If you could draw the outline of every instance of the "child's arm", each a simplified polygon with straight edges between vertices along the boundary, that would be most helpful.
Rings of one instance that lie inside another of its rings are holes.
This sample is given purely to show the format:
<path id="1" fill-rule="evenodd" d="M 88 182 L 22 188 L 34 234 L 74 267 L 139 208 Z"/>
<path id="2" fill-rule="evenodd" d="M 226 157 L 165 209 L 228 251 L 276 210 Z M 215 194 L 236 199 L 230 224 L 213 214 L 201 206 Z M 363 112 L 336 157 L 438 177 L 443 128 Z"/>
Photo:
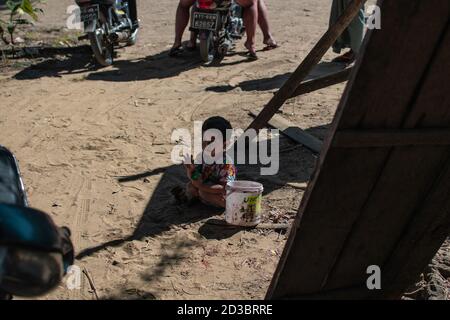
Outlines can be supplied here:
<path id="1" fill-rule="evenodd" d="M 216 194 L 220 194 L 225 195 L 226 191 L 225 187 L 227 183 L 236 180 L 236 169 L 234 165 L 230 164 L 225 164 L 222 168 L 220 172 L 221 177 L 219 183 L 215 185 L 211 186 L 205 185 L 201 180 L 193 181 L 194 186 L 200 190 L 207 193 Z"/>

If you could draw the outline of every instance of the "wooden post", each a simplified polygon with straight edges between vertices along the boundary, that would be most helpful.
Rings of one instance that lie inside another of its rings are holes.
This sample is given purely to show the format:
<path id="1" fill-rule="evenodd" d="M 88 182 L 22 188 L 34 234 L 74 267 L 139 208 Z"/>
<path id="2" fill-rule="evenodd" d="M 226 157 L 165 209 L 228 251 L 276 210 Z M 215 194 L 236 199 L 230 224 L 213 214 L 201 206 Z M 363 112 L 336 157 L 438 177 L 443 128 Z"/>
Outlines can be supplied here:
<path id="1" fill-rule="evenodd" d="M 344 82 L 348 80 L 353 69 L 353 67 L 349 67 L 343 70 L 330 74 L 314 79 L 302 82 L 291 97 L 288 98 L 293 98 L 302 95 L 328 87 Z"/>
<path id="2" fill-rule="evenodd" d="M 251 124 L 248 129 L 254 129 L 258 130 L 264 127 L 273 116 L 282 106 L 286 100 L 295 95 L 296 90 L 304 79 L 308 76 L 313 67 L 317 65 L 327 51 L 353 20 L 356 16 L 366 0 L 353 0 L 338 20 L 335 25 L 331 26 L 307 56 L 296 70 L 270 101 L 258 116 Z"/>

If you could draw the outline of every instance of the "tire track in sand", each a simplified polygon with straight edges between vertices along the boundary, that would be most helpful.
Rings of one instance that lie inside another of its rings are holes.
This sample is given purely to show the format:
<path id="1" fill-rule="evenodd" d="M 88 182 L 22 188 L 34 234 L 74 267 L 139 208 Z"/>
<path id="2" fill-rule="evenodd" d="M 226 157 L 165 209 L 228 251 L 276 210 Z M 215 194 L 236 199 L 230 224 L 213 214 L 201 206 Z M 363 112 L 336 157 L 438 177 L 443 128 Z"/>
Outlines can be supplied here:
<path id="1" fill-rule="evenodd" d="M 91 208 L 92 181 L 83 177 L 74 178 L 74 188 L 79 190 L 75 194 L 71 207 L 76 209 L 72 225 L 72 238 L 76 251 L 78 252 L 84 248 L 84 238 L 85 226 L 87 225 Z M 81 287 L 78 289 L 70 290 L 70 299 L 79 300 L 87 298 L 87 285 L 85 276 L 82 273 L 81 278 Z M 76 260 L 75 264 L 82 269 L 82 265 Z"/>

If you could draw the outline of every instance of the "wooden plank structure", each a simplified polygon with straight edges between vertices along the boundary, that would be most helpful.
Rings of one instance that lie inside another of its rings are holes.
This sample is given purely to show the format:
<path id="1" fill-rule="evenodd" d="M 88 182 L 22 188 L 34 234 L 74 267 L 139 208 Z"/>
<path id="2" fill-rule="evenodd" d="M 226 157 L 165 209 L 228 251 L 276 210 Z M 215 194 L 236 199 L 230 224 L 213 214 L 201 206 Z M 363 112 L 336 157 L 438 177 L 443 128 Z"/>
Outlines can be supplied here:
<path id="1" fill-rule="evenodd" d="M 414 282 L 450 233 L 450 98 L 448 81 L 450 76 L 450 2 L 446 0 L 413 1 L 409 0 L 379 0 L 382 16 L 382 29 L 369 31 L 364 42 L 363 48 L 339 106 L 329 135 L 326 140 L 313 178 L 304 196 L 279 264 L 267 294 L 267 299 L 328 299 L 399 298 L 406 288 Z M 275 97 L 251 127 L 258 128 L 265 125 L 286 97 L 290 97 L 298 87 L 294 82 Z M 367 269 L 371 264 L 381 267 L 381 290 L 368 290 L 366 283 L 368 276 Z M 298 81 L 305 73 L 299 72 Z M 359 5 L 361 1 L 355 1 L 354 6 Z"/>
<path id="2" fill-rule="evenodd" d="M 304 131 L 300 128 L 294 125 L 289 121 L 285 119 L 278 115 L 274 115 L 268 123 L 269 126 L 279 129 L 281 133 L 285 134 L 287 136 L 296 142 L 308 148 L 314 152 L 319 154 L 322 149 L 323 144 L 321 140 L 311 135 Z M 257 117 L 257 113 L 250 111 L 251 116 Z"/>

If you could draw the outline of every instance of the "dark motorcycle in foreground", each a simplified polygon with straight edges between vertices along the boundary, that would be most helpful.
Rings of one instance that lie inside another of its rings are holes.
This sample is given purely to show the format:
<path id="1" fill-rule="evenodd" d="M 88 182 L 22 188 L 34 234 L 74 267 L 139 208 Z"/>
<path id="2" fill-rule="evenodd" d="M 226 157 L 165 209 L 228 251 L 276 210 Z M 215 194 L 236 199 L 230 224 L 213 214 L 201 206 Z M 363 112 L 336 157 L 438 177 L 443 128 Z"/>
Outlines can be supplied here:
<path id="1" fill-rule="evenodd" d="M 136 25 L 136 17 L 132 17 L 132 9 L 136 11 L 136 8 L 130 8 L 129 1 L 119 0 L 76 0 L 76 4 L 80 7 L 80 19 L 83 24 L 86 34 L 83 38 L 89 39 L 93 53 L 98 63 L 102 66 L 109 66 L 113 64 L 115 48 L 122 44 L 129 46 L 134 45 L 136 42 L 139 29 Z"/>
<path id="2" fill-rule="evenodd" d="M 200 52 L 202 60 L 207 63 L 213 62 L 214 58 L 222 60 L 230 49 L 234 46 L 236 40 L 241 39 L 245 31 L 242 16 L 242 8 L 232 0 L 197 0 L 192 12 L 190 31 L 197 33 L 200 43 Z"/>
<path id="3" fill-rule="evenodd" d="M 0 146 L 0 300 L 10 300 L 12 296 L 33 297 L 47 293 L 58 285 L 74 260 L 74 252 L 69 229 L 64 227 L 57 227 L 49 216 L 42 212 L 28 207 L 28 202 L 15 156 L 4 147 Z"/>

